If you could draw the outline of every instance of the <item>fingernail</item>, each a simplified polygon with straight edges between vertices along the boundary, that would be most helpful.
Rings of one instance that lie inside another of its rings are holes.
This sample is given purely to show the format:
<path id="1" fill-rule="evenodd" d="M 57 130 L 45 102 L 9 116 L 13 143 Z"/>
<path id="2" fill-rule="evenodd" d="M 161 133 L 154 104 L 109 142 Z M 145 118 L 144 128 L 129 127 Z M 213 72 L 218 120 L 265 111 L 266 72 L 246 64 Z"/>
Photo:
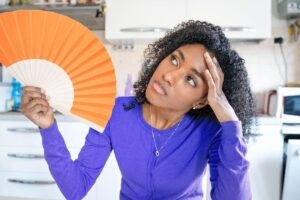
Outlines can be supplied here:
<path id="1" fill-rule="evenodd" d="M 50 100 L 50 96 L 46 95 L 46 100 Z"/>
<path id="2" fill-rule="evenodd" d="M 41 93 L 45 94 L 45 90 L 41 88 Z"/>

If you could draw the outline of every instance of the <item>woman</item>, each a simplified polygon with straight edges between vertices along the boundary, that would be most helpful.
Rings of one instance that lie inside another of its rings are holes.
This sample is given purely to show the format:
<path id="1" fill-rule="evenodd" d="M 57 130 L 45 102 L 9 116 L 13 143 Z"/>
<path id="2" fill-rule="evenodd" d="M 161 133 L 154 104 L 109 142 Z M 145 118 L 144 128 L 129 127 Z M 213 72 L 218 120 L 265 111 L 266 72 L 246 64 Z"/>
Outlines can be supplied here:
<path id="1" fill-rule="evenodd" d="M 136 97 L 117 97 L 112 115 L 103 133 L 90 129 L 85 142 L 77 160 L 72 161 L 59 131 L 51 109 L 41 89 L 33 87 L 23 87 L 22 112 L 40 128 L 45 154 L 50 170 L 60 189 L 67 199 L 80 199 L 86 195 L 100 173 L 113 149 L 122 175 L 120 199 L 202 199 L 203 194 L 201 182 L 208 162 L 211 175 L 210 179 L 212 188 L 211 193 L 212 199 L 221 200 L 251 200 L 251 193 L 248 175 L 249 162 L 245 159 L 246 147 L 243 135 L 249 134 L 252 118 L 255 114 L 254 99 L 251 93 L 244 61 L 230 46 L 220 27 L 205 22 L 195 21 L 189 21 L 179 25 L 167 33 L 165 37 L 148 46 L 145 52 L 145 69 L 140 78 L 134 85 Z"/>

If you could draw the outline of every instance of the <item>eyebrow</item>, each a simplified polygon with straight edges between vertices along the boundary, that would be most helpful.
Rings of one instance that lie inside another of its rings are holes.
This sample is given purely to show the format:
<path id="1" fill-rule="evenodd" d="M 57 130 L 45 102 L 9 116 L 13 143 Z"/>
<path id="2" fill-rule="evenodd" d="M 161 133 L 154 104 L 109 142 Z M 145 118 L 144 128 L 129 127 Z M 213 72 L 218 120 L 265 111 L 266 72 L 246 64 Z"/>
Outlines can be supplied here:
<path id="1" fill-rule="evenodd" d="M 199 72 L 196 68 L 192 68 L 192 70 L 196 76 L 198 76 L 200 79 L 205 80 L 205 78 L 202 73 Z M 185 59 L 184 55 L 181 50 L 177 49 L 176 51 L 179 55 L 182 60 L 185 61 Z"/>
<path id="2" fill-rule="evenodd" d="M 184 55 L 181 50 L 177 49 L 176 52 L 178 52 L 179 55 L 182 60 L 185 61 L 185 59 Z"/>
<path id="3" fill-rule="evenodd" d="M 192 68 L 192 70 L 196 76 L 197 76 L 204 81 L 205 81 L 205 78 L 202 73 L 199 72 L 196 68 Z"/>

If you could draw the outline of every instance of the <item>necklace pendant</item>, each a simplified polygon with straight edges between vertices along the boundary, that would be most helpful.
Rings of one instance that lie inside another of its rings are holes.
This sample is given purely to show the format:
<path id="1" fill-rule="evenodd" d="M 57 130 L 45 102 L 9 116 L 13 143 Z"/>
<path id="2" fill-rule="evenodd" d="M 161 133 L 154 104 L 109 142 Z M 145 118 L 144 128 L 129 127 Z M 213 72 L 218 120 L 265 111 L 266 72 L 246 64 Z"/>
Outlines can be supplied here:
<path id="1" fill-rule="evenodd" d="M 155 152 L 156 157 L 160 156 L 159 155 L 159 151 L 157 149 Z"/>

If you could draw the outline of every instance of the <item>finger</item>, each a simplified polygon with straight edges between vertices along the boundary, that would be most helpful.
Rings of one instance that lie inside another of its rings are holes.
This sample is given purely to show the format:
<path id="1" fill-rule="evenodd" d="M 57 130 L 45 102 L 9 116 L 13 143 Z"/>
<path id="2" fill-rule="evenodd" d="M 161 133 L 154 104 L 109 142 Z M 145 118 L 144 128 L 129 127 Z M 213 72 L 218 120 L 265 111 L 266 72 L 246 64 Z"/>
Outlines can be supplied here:
<path id="1" fill-rule="evenodd" d="M 216 86 L 215 81 L 214 81 L 212 76 L 209 70 L 207 68 L 205 71 L 205 74 L 208 86 L 208 93 L 210 93 L 210 91 L 214 91 L 215 93 L 216 89 Z"/>
<path id="2" fill-rule="evenodd" d="M 40 87 L 30 86 L 25 86 L 21 89 L 23 89 L 23 91 L 29 91 L 42 92 L 42 89 Z"/>
<path id="3" fill-rule="evenodd" d="M 45 94 L 40 92 L 41 91 L 33 90 L 23 90 L 22 93 L 22 98 L 21 102 L 22 100 L 21 104 L 24 103 L 22 104 L 26 104 L 31 101 L 35 98 L 41 98 L 45 99 L 47 98 Z"/>
<path id="4" fill-rule="evenodd" d="M 30 115 L 33 114 L 32 111 L 33 108 L 39 105 L 42 106 L 46 107 L 50 107 L 48 102 L 44 99 L 40 98 L 36 98 L 34 99 L 27 103 L 29 104 L 21 104 L 21 111 L 22 113 Z"/>
<path id="5" fill-rule="evenodd" d="M 206 63 L 207 63 L 208 69 L 209 70 L 212 77 L 214 81 L 218 83 L 219 82 L 219 78 L 216 65 L 214 63 L 212 60 L 212 59 L 208 52 L 207 51 L 204 55 Z"/>
<path id="6" fill-rule="evenodd" d="M 216 67 L 217 71 L 220 81 L 220 87 L 222 87 L 224 79 L 224 74 L 222 70 L 220 65 L 219 64 L 219 63 L 216 58 L 217 57 L 213 57 L 212 60 L 214 63 Z"/>
<path id="7" fill-rule="evenodd" d="M 42 98 L 35 98 L 29 102 L 26 106 L 27 109 L 31 109 L 33 107 L 37 105 L 41 105 L 49 107 L 49 105 L 48 101 Z"/>
<path id="8" fill-rule="evenodd" d="M 45 106 L 41 104 L 36 104 L 36 105 L 32 107 L 27 111 L 32 114 L 30 115 L 33 116 L 34 116 L 49 112 L 50 107 L 49 106 Z"/>

